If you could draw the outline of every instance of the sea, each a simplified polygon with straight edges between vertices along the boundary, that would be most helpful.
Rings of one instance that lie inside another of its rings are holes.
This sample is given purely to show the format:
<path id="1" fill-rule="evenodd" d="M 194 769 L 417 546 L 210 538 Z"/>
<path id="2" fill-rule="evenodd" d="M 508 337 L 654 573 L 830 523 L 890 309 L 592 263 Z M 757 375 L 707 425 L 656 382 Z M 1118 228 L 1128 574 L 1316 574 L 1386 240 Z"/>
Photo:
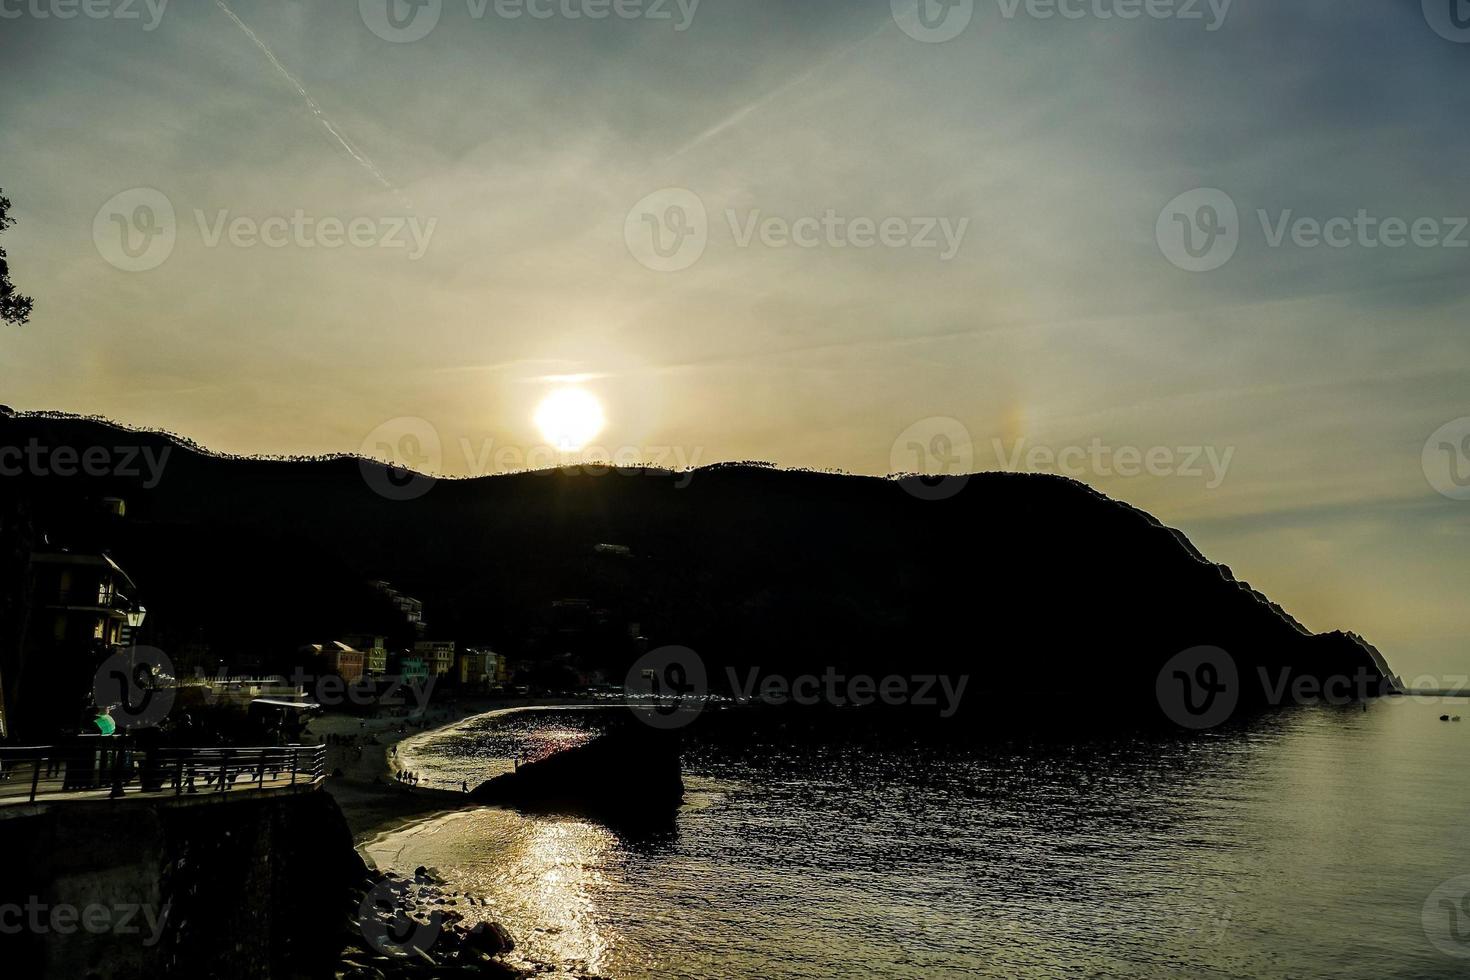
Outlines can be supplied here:
<path id="1" fill-rule="evenodd" d="M 737 738 L 691 726 L 683 752 L 687 797 L 671 828 L 630 833 L 579 817 L 530 815 L 484 806 L 430 818 L 372 840 L 365 849 L 383 870 L 435 869 L 453 891 L 475 898 L 461 913 L 502 923 L 518 941 L 512 959 L 531 969 L 607 978 L 1033 978 L 1116 977 L 1450 978 L 1470 974 L 1470 722 L 1440 721 L 1470 707 L 1470 701 L 1409 696 L 1353 704 L 1295 706 L 1219 731 L 967 738 L 942 728 L 880 724 L 752 728 Z M 621 706 L 496 711 L 400 744 L 398 761 L 429 785 L 468 785 L 597 735 Z"/>

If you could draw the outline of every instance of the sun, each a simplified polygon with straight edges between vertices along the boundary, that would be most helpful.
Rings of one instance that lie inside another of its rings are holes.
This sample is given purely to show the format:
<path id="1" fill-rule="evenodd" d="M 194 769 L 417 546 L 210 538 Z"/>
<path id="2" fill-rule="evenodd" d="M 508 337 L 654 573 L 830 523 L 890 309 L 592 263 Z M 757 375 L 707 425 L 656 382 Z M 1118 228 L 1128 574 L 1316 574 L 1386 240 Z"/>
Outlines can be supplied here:
<path id="1" fill-rule="evenodd" d="M 596 397 L 584 389 L 576 387 L 564 387 L 552 392 L 541 401 L 536 410 L 534 420 L 543 438 L 559 451 L 570 452 L 581 450 L 601 432 L 605 424 L 603 407 Z"/>

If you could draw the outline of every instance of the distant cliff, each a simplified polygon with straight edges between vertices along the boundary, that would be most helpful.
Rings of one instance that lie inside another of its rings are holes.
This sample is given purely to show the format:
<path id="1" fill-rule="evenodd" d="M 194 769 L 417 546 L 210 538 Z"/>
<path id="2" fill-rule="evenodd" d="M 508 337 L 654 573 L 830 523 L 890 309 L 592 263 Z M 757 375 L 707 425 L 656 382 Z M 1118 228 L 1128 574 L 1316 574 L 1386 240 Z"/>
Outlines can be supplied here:
<path id="1" fill-rule="evenodd" d="M 574 647 L 603 655 L 616 682 L 643 644 L 626 642 L 635 623 L 650 646 L 681 644 L 699 652 L 715 686 L 751 667 L 780 672 L 965 673 L 973 691 L 1041 690 L 1151 703 L 1160 669 L 1182 650 L 1208 644 L 1230 652 L 1243 674 L 1317 678 L 1360 672 L 1387 684 L 1388 665 L 1366 641 L 1345 632 L 1316 635 L 1155 518 L 1071 480 L 1041 475 L 980 474 L 947 500 L 921 500 L 894 480 L 733 466 L 711 467 L 694 473 L 578 471 L 439 481 L 417 500 L 389 500 L 373 491 L 355 458 L 291 461 L 221 458 L 179 439 L 73 418 L 0 417 L 0 446 L 139 447 L 167 460 L 154 479 L 144 472 L 68 477 L 36 474 L 3 480 L 4 490 L 28 496 L 39 515 L 80 494 L 126 497 L 129 517 L 114 551 L 145 592 L 151 623 L 166 636 L 209 636 L 221 652 L 233 641 L 258 649 L 357 628 L 367 578 L 382 577 L 422 600 L 435 635 L 488 642 L 512 656 Z M 552 602 L 569 597 L 588 599 L 593 625 L 560 633 Z"/>

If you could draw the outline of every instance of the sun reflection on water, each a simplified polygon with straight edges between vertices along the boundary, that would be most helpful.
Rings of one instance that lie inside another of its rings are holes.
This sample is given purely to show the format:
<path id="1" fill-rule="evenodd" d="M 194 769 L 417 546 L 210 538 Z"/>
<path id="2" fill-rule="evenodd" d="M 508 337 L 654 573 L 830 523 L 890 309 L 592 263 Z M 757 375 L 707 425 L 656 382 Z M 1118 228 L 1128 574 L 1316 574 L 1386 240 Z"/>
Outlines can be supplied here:
<path id="1" fill-rule="evenodd" d="M 464 915 L 466 928 L 480 921 L 496 921 L 509 928 L 518 945 L 511 958 L 529 968 L 570 967 L 580 973 L 603 974 L 610 968 L 612 943 L 599 922 L 604 913 L 597 898 L 610 886 L 603 870 L 615 861 L 616 835 L 598 824 L 571 818 L 532 818 L 510 811 L 489 808 L 453 815 L 421 826 L 418 832 L 401 833 L 368 849 L 381 866 L 407 867 L 424 862 L 444 873 L 456 892 L 479 897 L 477 904 L 456 906 Z"/>
<path id="2" fill-rule="evenodd" d="M 520 861 L 529 873 L 538 875 L 539 881 L 530 898 L 527 920 L 542 923 L 528 938 L 528 953 L 544 942 L 549 956 L 536 958 L 546 961 L 575 964 L 595 974 L 604 970 L 609 943 L 598 927 L 594 892 L 606 884 L 601 869 L 605 863 L 605 854 L 615 843 L 612 833 L 594 824 L 571 820 L 533 824 Z"/>

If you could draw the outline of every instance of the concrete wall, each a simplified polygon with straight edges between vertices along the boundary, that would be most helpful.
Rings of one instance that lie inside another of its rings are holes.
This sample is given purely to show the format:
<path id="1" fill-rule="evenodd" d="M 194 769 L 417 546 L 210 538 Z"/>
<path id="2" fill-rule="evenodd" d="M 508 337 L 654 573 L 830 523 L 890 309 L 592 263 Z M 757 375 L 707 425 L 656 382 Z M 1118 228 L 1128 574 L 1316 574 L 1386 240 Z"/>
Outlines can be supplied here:
<path id="1" fill-rule="evenodd" d="M 5 851 L 0 877 L 0 969 L 6 976 L 76 980 L 150 980 L 160 977 L 278 980 L 331 976 L 351 901 L 350 887 L 365 872 L 340 811 L 327 793 L 309 790 L 245 798 L 213 797 L 103 801 L 54 805 L 29 815 L 0 818 L 0 843 Z"/>

